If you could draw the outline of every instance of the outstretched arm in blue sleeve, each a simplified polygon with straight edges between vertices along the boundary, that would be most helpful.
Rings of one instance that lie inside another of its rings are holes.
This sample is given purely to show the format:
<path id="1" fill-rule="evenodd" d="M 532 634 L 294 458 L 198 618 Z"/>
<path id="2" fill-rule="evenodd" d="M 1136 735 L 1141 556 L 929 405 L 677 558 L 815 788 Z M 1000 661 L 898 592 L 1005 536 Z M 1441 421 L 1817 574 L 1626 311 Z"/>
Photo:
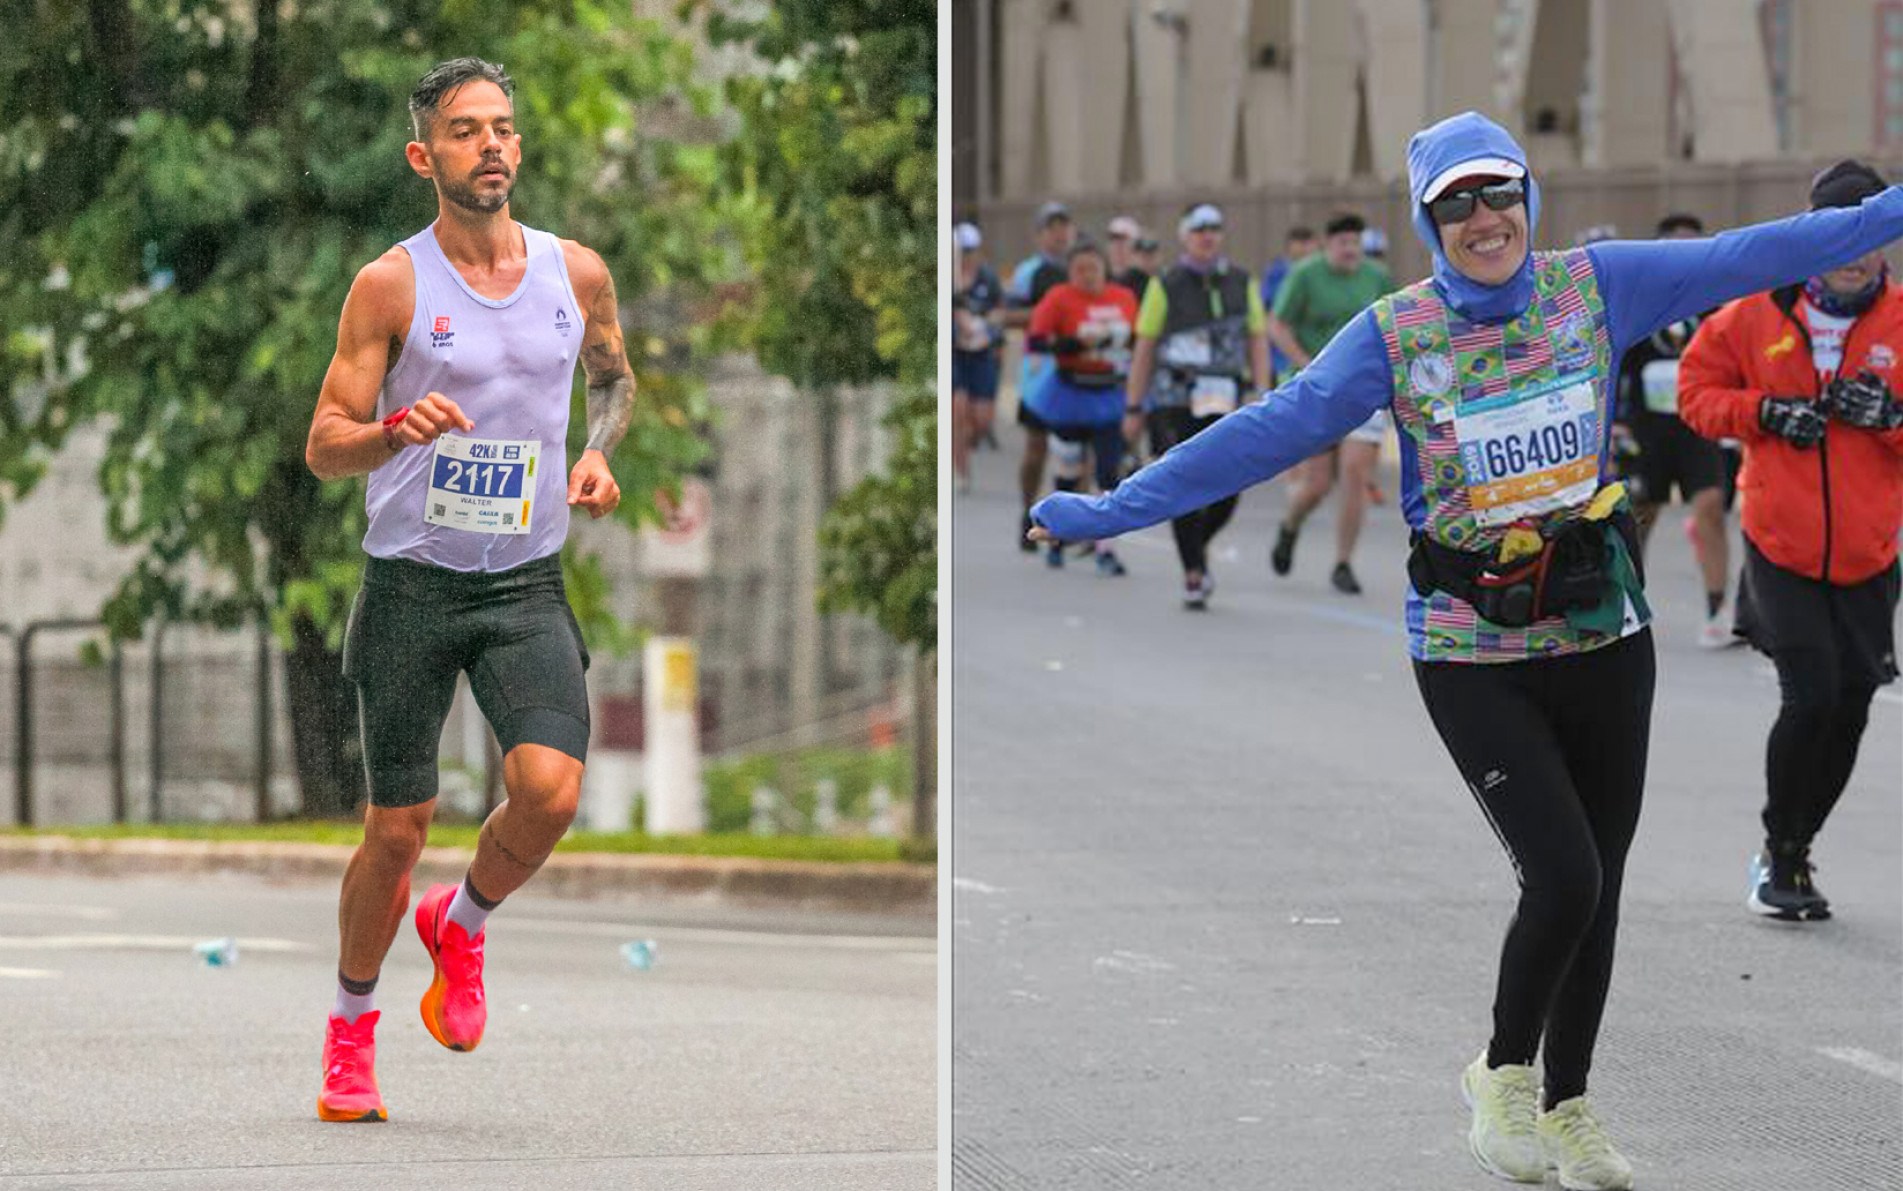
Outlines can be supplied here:
<path id="1" fill-rule="evenodd" d="M 1656 329 L 1745 295 L 1793 283 L 1840 266 L 1903 237 L 1903 186 L 1893 186 L 1854 207 L 1825 209 L 1732 230 L 1702 240 L 1604 241 L 1587 247 L 1606 302 L 1615 357 Z"/>
<path id="2" fill-rule="evenodd" d="M 1335 442 L 1392 400 L 1392 377 L 1374 314 L 1364 310 L 1297 376 L 1261 401 L 1229 414 L 1130 477 L 1107 496 L 1086 497 L 1064 492 L 1043 499 L 1030 512 L 1034 521 L 1062 540 L 1088 540 L 1111 537 L 1194 511 L 1273 476 Z"/>

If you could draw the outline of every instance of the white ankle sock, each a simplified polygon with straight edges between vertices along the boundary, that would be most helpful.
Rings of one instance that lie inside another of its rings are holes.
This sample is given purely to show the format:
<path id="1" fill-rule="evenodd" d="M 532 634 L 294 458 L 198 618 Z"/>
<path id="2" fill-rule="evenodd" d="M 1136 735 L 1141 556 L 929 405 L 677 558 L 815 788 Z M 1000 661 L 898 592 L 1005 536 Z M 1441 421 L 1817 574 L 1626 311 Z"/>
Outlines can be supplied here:
<path id="1" fill-rule="evenodd" d="M 470 897 L 467 881 L 459 884 L 447 912 L 447 919 L 460 925 L 472 940 L 481 933 L 491 911 L 484 909 Z"/>
<path id="2" fill-rule="evenodd" d="M 339 983 L 337 996 L 332 1012 L 332 1016 L 340 1017 L 353 1025 L 361 1015 L 374 1009 L 375 990 L 359 995 L 350 992 Z"/>

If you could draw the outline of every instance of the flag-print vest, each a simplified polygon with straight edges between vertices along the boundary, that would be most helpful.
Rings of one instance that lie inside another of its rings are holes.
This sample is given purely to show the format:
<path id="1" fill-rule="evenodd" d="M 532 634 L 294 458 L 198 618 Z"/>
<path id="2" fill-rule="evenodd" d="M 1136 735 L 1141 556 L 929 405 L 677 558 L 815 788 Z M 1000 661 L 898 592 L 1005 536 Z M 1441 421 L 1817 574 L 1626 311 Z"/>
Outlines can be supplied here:
<path id="1" fill-rule="evenodd" d="M 1430 281 L 1422 281 L 1379 300 L 1373 306 L 1392 371 L 1395 419 L 1404 438 L 1403 467 L 1413 467 L 1425 509 L 1420 531 L 1446 547 L 1491 556 L 1512 524 L 1544 525 L 1577 517 L 1599 488 L 1604 471 L 1614 363 L 1604 305 L 1585 251 L 1534 254 L 1535 298 L 1521 315 L 1503 324 L 1474 324 L 1446 305 Z M 1407 614 L 1410 654 L 1419 660 L 1489 663 L 1581 652 L 1610 643 L 1620 635 L 1575 628 L 1563 617 L 1549 617 L 1515 630 L 1479 618 L 1470 604 L 1441 590 L 1424 597 L 1409 587 Z M 1625 633 L 1644 626 L 1643 607 L 1626 619 Z"/>

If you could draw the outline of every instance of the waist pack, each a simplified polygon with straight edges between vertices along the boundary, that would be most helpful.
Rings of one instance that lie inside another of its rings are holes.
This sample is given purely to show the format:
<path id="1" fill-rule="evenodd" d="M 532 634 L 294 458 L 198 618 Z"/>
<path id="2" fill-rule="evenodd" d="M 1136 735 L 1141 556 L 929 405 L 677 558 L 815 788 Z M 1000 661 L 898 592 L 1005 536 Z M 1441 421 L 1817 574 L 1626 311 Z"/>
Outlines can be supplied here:
<path id="1" fill-rule="evenodd" d="M 1543 619 L 1597 606 L 1607 598 L 1607 585 L 1613 582 L 1609 534 L 1619 534 L 1642 584 L 1636 523 L 1628 510 L 1622 508 L 1600 520 L 1576 520 L 1541 528 L 1539 549 L 1509 560 L 1450 548 L 1418 532 L 1413 537 L 1408 564 L 1409 580 L 1423 597 L 1440 590 L 1469 603 L 1482 618 L 1506 628 L 1523 628 Z"/>

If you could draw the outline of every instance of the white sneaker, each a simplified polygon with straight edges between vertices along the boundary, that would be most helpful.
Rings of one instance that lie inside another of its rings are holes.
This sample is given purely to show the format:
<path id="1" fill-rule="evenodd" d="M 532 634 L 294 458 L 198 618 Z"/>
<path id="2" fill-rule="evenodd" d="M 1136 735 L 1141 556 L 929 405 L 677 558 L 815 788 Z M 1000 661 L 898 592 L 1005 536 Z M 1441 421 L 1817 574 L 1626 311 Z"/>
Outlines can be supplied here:
<path id="1" fill-rule="evenodd" d="M 1543 1183 L 1548 1164 L 1536 1126 L 1539 1092 L 1537 1075 L 1530 1065 L 1507 1065 L 1489 1069 L 1485 1049 L 1462 1074 L 1462 1095 L 1473 1112 L 1469 1135 L 1470 1151 L 1482 1169 L 1499 1177 L 1523 1183 Z"/>
<path id="2" fill-rule="evenodd" d="M 1734 635 L 1732 628 L 1733 617 L 1729 606 L 1725 605 L 1705 620 L 1699 632 L 1698 643 L 1701 648 L 1709 650 L 1721 650 L 1741 643 L 1741 639 Z"/>
<path id="3" fill-rule="evenodd" d="M 1537 1132 L 1548 1161 L 1557 1169 L 1560 1186 L 1568 1191 L 1630 1191 L 1633 1185 L 1632 1165 L 1611 1145 L 1583 1095 L 1559 1103 L 1538 1117 Z"/>

